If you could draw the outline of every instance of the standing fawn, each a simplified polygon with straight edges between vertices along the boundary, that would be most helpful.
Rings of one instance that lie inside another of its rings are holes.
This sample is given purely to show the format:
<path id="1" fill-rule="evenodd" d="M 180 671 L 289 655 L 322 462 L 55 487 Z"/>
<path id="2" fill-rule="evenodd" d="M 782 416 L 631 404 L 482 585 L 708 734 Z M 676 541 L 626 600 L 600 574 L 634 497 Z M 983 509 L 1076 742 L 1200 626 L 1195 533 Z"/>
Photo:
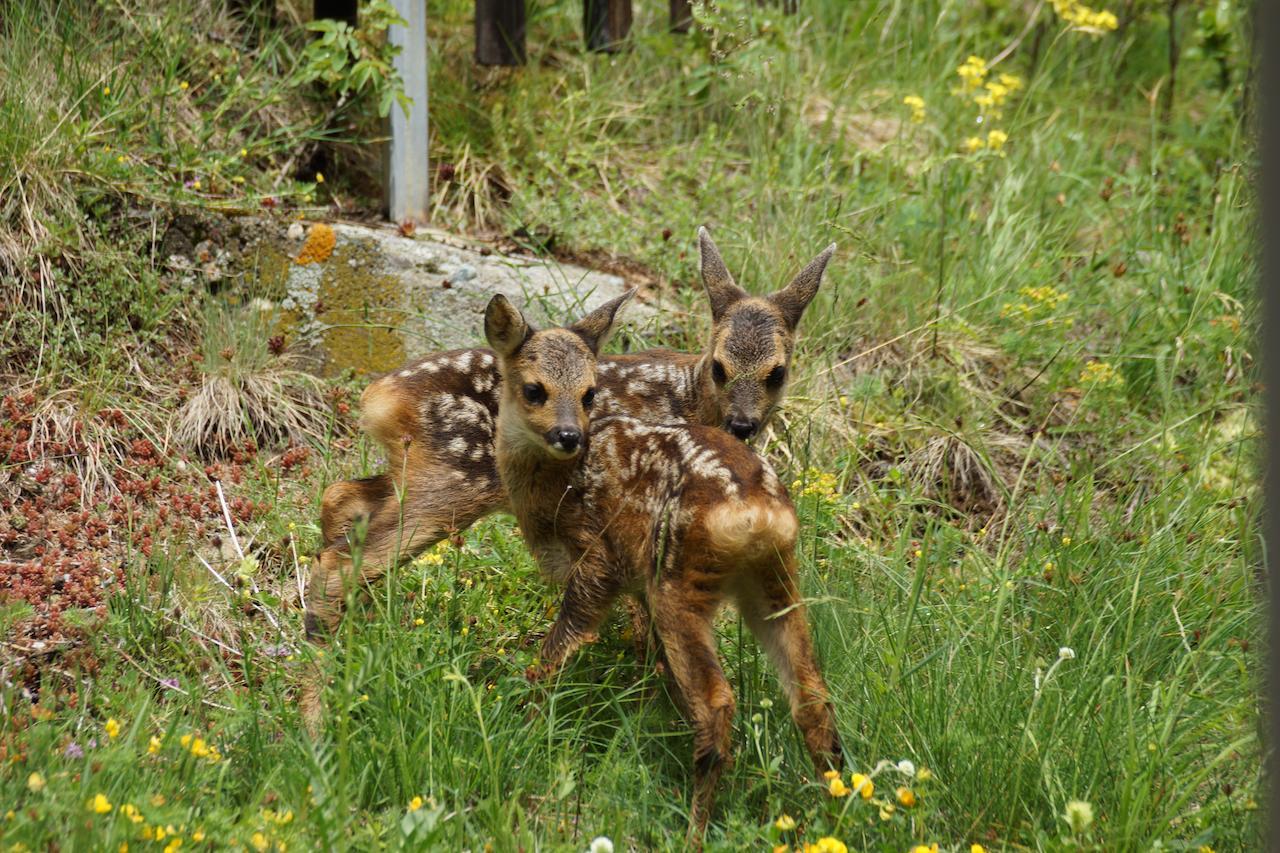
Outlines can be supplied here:
<path id="1" fill-rule="evenodd" d="M 626 593 L 645 603 L 694 731 L 694 792 L 690 815 L 690 843 L 698 845 L 709 818 L 717 781 L 729 757 L 734 698 L 717 656 L 713 622 L 721 604 L 731 600 L 776 667 L 796 721 L 818 772 L 841 765 L 841 748 L 828 692 L 815 659 L 796 574 L 797 517 L 787 493 L 769 464 L 724 431 L 699 425 L 653 424 L 622 415 L 592 418 L 599 377 L 596 355 L 627 295 L 604 305 L 570 327 L 535 331 L 503 295 L 492 297 L 485 314 L 485 337 L 498 356 L 502 380 L 496 435 L 496 466 L 522 534 L 544 573 L 564 588 L 560 614 L 542 641 L 539 666 L 530 668 L 530 679 L 551 676 L 581 644 L 591 642 L 615 598 Z"/>
<path id="2" fill-rule="evenodd" d="M 407 562 L 448 535 L 507 505 L 493 455 L 494 427 L 498 410 L 499 370 L 493 351 L 471 348 L 429 355 L 373 382 L 361 399 L 363 429 L 384 447 L 389 463 L 384 475 L 334 483 L 323 493 L 321 515 L 322 547 L 306 591 L 306 628 L 309 639 L 320 641 L 335 630 L 341 618 L 346 591 L 355 580 L 374 582 L 393 561 Z M 661 350 L 601 358 L 595 408 L 600 414 L 628 414 L 649 421 L 698 423 L 722 428 L 745 441 L 758 433 L 782 398 L 799 320 L 818 288 L 834 247 L 829 247 L 803 269 L 787 287 L 767 297 L 751 297 L 735 283 L 706 229 L 699 229 L 700 271 L 712 310 L 712 338 L 705 354 L 690 354 Z M 315 734 L 320 722 L 321 671 L 314 667 L 303 680 L 300 704 L 307 727 Z M 364 527 L 358 572 L 353 564 L 352 530 L 361 521 Z"/>

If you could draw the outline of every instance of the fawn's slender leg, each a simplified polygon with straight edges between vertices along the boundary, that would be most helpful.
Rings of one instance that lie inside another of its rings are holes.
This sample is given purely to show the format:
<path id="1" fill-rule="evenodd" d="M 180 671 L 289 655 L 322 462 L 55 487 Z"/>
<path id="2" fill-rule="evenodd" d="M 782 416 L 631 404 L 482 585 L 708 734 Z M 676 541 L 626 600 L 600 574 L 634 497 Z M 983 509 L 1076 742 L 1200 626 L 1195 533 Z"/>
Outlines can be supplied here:
<path id="1" fill-rule="evenodd" d="M 690 597 L 684 590 L 664 586 L 658 591 L 653 609 L 654 622 L 664 647 L 669 668 L 680 692 L 694 729 L 694 786 L 688 841 L 691 846 L 700 846 L 713 806 L 716 786 L 725 766 L 731 761 L 730 743 L 735 700 L 718 658 L 712 625 L 714 605 L 689 603 Z"/>
<path id="2" fill-rule="evenodd" d="M 771 659 L 790 705 L 791 714 L 803 736 L 817 772 L 843 766 L 842 748 L 828 689 L 816 661 L 804 606 L 800 602 L 793 569 L 794 557 L 787 555 L 775 561 L 769 561 L 741 584 L 738 602 L 740 613 Z"/>
<path id="3" fill-rule="evenodd" d="M 604 561 L 589 555 L 575 565 L 565 586 L 561 607 L 556 620 L 542 642 L 540 654 L 540 665 L 526 673 L 531 679 L 553 675 L 582 644 L 594 641 L 598 629 L 621 588 L 616 572 L 607 571 Z"/>
<path id="4" fill-rule="evenodd" d="M 381 578 L 392 562 L 406 563 L 453 531 L 465 528 L 503 504 L 502 491 L 487 481 L 450 488 L 440 488 L 441 477 L 428 469 L 423 477 L 414 479 L 401 495 L 392 487 L 370 515 L 361 550 L 362 557 L 357 578 L 352 558 L 352 548 L 347 533 L 326 544 L 316 560 L 307 586 L 305 623 L 307 638 L 322 646 L 341 621 L 347 588 L 356 582 L 369 583 Z M 299 704 L 305 726 L 313 736 L 318 732 L 323 711 L 321 700 L 323 670 L 315 663 L 303 673 Z M 345 517 L 350 528 L 358 514 Z M 330 521 L 341 517 L 335 512 Z"/>

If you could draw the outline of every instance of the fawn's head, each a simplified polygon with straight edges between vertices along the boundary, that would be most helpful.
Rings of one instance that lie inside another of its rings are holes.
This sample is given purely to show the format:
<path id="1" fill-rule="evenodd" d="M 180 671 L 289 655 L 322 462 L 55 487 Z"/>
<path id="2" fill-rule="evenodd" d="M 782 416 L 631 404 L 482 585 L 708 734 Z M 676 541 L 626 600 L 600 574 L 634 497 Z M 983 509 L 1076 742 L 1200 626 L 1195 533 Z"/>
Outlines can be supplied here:
<path id="1" fill-rule="evenodd" d="M 834 242 L 813 259 L 785 288 L 765 297 L 753 297 L 736 285 L 706 228 L 699 228 L 700 272 L 711 303 L 713 326 L 710 346 L 702 364 L 704 383 L 710 382 L 724 429 L 744 441 L 757 434 L 780 401 L 787 381 L 799 320 L 818 289 L 825 270 L 836 248 Z"/>
<path id="2" fill-rule="evenodd" d="M 618 310 L 635 294 L 633 290 L 601 306 L 570 326 L 537 331 L 502 294 L 495 295 L 486 308 L 484 324 L 487 341 L 498 354 L 503 384 L 500 418 L 509 437 L 561 459 L 575 458 L 583 447 L 596 391 L 596 367 L 598 351 L 614 325 Z"/>

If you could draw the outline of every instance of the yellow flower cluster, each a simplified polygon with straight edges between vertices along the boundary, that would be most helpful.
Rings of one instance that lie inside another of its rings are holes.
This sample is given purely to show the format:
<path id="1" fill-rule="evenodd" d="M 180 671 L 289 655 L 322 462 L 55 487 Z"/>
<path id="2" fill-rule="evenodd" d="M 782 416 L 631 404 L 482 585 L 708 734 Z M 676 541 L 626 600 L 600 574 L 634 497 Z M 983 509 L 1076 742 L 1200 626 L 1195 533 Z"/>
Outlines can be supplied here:
<path id="1" fill-rule="evenodd" d="M 1040 286 L 1024 286 L 1017 291 L 1024 300 L 1017 303 L 1004 303 L 1001 312 L 1001 317 L 1018 317 L 1025 320 L 1030 320 L 1053 311 L 1062 303 L 1068 300 L 1070 295 L 1049 285 Z M 1068 321 L 1066 325 L 1070 326 L 1072 322 Z"/>
<path id="2" fill-rule="evenodd" d="M 985 148 L 1004 156 L 1003 148 L 1008 139 L 1008 134 L 1002 130 L 994 129 L 988 132 L 986 140 L 979 136 L 970 136 L 964 140 L 963 145 L 967 153 L 975 153 Z"/>
<path id="3" fill-rule="evenodd" d="M 973 103 L 983 109 L 983 114 L 996 118 L 1000 118 L 1002 114 L 1000 109 L 1006 102 L 1011 94 L 1020 90 L 1024 87 L 1023 81 L 1015 75 L 1003 73 L 993 80 L 987 80 L 983 85 L 983 90 L 972 95 Z"/>
<path id="4" fill-rule="evenodd" d="M 990 70 L 985 60 L 972 54 L 955 70 L 961 81 L 961 87 L 951 90 L 955 96 L 971 102 L 979 109 L 980 120 L 999 120 L 1002 116 L 1002 108 L 1014 94 L 1025 88 L 1024 80 L 1015 74 L 1002 73 L 994 77 L 989 77 Z M 1009 138 L 1007 132 L 997 129 L 991 129 L 985 140 L 980 136 L 968 136 L 961 145 L 970 154 L 985 149 L 1002 154 L 1002 149 Z"/>
<path id="5" fill-rule="evenodd" d="M 874 794 L 875 789 L 874 784 L 870 778 L 862 774 L 856 773 L 852 774 L 850 781 L 851 788 L 845 785 L 839 772 L 834 770 L 825 771 L 824 777 L 828 782 L 827 790 L 830 795 L 837 798 L 847 796 L 852 793 L 856 793 L 864 800 L 870 799 Z"/>
<path id="6" fill-rule="evenodd" d="M 203 738 L 191 734 L 187 734 L 180 737 L 179 741 L 181 746 L 197 758 L 203 758 L 215 763 L 221 760 L 222 756 L 218 749 L 215 745 L 207 743 Z"/>
<path id="7" fill-rule="evenodd" d="M 445 554 L 449 547 L 449 541 L 445 539 L 436 544 L 432 549 L 423 553 L 413 561 L 414 565 L 420 568 L 428 566 L 438 566 L 444 564 Z"/>
<path id="8" fill-rule="evenodd" d="M 815 844 L 806 844 L 804 848 L 804 853 L 847 853 L 847 847 L 844 843 L 833 837 L 828 836 L 820 838 Z"/>
<path id="9" fill-rule="evenodd" d="M 962 79 L 965 90 L 970 91 L 979 89 L 985 80 L 988 70 L 986 61 L 982 58 L 975 55 L 970 55 L 963 64 L 958 67 L 956 72 Z"/>
<path id="10" fill-rule="evenodd" d="M 795 480 L 791 485 L 791 491 L 801 497 L 815 496 L 828 501 L 834 501 L 839 497 L 838 478 L 834 473 L 824 472 L 814 468 L 808 468 L 803 476 Z"/>
<path id="11" fill-rule="evenodd" d="M 1079 380 L 1082 384 L 1102 386 L 1119 387 L 1124 386 L 1124 379 L 1111 364 L 1090 360 L 1085 365 L 1080 375 Z"/>
<path id="12" fill-rule="evenodd" d="M 1096 36 L 1116 30 L 1118 26 L 1118 19 L 1112 12 L 1104 10 L 1096 11 L 1075 0 L 1053 0 L 1052 4 L 1055 12 L 1060 18 L 1078 30 Z"/>
<path id="13" fill-rule="evenodd" d="M 926 104 L 922 97 L 915 95 L 909 95 L 904 97 L 902 103 L 912 109 L 912 120 L 917 123 L 924 122 L 926 115 Z"/>
<path id="14" fill-rule="evenodd" d="M 119 722 L 113 717 L 108 719 L 104 725 L 104 730 L 108 737 L 110 739 L 114 740 L 119 736 L 121 728 Z"/>

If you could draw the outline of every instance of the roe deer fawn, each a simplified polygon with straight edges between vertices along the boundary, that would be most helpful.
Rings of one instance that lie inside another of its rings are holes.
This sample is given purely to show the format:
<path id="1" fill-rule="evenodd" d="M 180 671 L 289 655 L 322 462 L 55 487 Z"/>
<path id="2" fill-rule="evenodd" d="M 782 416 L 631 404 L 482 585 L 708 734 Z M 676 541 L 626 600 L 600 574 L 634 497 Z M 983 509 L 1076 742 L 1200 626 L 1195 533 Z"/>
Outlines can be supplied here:
<path id="1" fill-rule="evenodd" d="M 308 638 L 320 642 L 337 627 L 342 615 L 344 590 L 355 580 L 349 534 L 358 519 L 366 522 L 358 580 L 375 581 L 393 560 L 408 561 L 439 541 L 507 505 L 493 455 L 494 426 L 498 409 L 499 366 L 491 349 L 465 349 L 429 355 L 373 382 L 362 395 L 361 427 L 387 451 L 388 471 L 383 475 L 331 484 L 323 494 L 321 515 L 322 547 L 306 590 L 306 627 Z M 690 422 L 722 427 L 745 441 L 756 434 L 782 399 L 800 317 L 817 291 L 834 247 L 830 247 L 808 264 L 785 288 L 766 297 L 751 297 L 736 284 L 705 228 L 698 233 L 701 276 L 710 302 L 713 323 L 711 340 L 705 354 L 690 354 L 661 350 L 601 358 L 598 367 L 596 411 L 603 414 L 628 414 L 649 421 Z M 307 727 L 315 734 L 319 726 L 321 675 L 315 668 L 303 680 L 300 704 Z"/>
<path id="2" fill-rule="evenodd" d="M 796 576 L 797 517 L 787 492 L 768 463 L 722 430 L 696 425 L 653 424 L 624 416 L 592 417 L 598 379 L 596 353 L 626 295 L 603 306 L 569 327 L 536 332 L 503 295 L 492 298 L 485 315 L 486 338 L 498 355 L 502 381 L 495 442 L 498 472 L 524 537 L 544 573 L 564 588 L 560 614 L 542 641 L 539 666 L 529 668 L 530 679 L 552 675 L 581 644 L 591 641 L 614 599 L 624 592 L 644 601 L 694 729 L 694 794 L 690 814 L 690 842 L 697 846 L 708 822 L 717 781 L 729 757 L 734 698 L 716 653 L 713 619 L 723 602 L 732 601 L 773 662 L 818 773 L 841 764 L 842 754 L 833 711 L 814 653 Z"/>

